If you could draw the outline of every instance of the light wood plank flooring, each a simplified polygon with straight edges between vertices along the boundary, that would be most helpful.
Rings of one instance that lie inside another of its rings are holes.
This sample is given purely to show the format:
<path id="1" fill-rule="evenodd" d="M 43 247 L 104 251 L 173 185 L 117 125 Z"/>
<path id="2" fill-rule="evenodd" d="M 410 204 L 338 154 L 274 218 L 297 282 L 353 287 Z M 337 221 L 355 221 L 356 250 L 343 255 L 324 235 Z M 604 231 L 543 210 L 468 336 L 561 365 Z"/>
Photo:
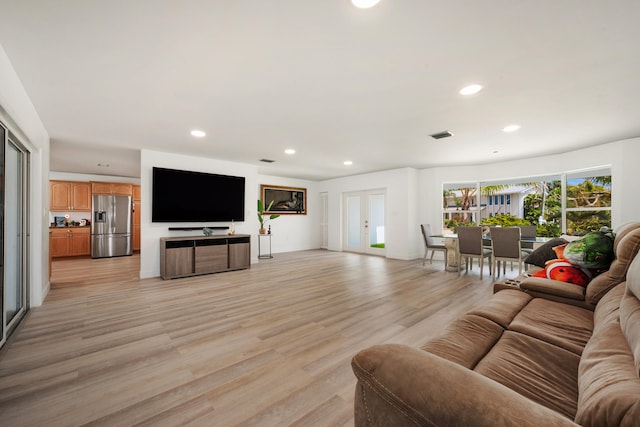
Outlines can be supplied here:
<path id="1" fill-rule="evenodd" d="M 175 426 L 179 425 L 210 426 L 254 425 L 259 426 L 352 426 L 354 381 L 349 359 L 361 348 L 381 343 L 394 342 L 417 346 L 439 333 L 451 320 L 490 297 L 492 281 L 487 271 L 481 282 L 477 265 L 468 274 L 444 273 L 442 260 L 422 266 L 422 260 L 404 261 L 354 254 L 313 250 L 276 255 L 246 270 L 174 280 L 138 279 L 139 256 L 107 259 L 67 259 L 53 262 L 52 288 L 43 306 L 33 309 L 0 358 L 0 424 L 15 426 Z"/>

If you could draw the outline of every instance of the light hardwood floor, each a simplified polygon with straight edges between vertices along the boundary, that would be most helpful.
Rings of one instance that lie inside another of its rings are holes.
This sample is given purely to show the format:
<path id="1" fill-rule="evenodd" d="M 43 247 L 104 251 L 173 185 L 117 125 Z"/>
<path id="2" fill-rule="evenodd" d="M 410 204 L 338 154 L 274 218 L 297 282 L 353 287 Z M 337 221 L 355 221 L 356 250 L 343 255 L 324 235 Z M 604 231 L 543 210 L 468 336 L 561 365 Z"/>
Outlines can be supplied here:
<path id="1" fill-rule="evenodd" d="M 421 260 L 403 261 L 363 255 L 316 250 L 281 254 L 253 265 L 251 269 L 175 280 L 138 279 L 139 256 L 107 259 L 67 259 L 53 262 L 52 288 L 43 306 L 33 309 L 0 358 L 0 424 L 15 426 L 65 426 L 88 425 L 121 426 L 171 426 L 182 425 L 221 426 L 244 425 L 267 426 L 304 425 L 332 426 L 353 425 L 353 397 L 355 382 L 349 361 L 357 351 L 371 345 L 392 342 L 418 346 L 439 333 L 448 322 L 492 296 L 490 274 L 480 281 L 477 264 L 469 274 L 444 273 L 442 260 L 423 266 Z"/>

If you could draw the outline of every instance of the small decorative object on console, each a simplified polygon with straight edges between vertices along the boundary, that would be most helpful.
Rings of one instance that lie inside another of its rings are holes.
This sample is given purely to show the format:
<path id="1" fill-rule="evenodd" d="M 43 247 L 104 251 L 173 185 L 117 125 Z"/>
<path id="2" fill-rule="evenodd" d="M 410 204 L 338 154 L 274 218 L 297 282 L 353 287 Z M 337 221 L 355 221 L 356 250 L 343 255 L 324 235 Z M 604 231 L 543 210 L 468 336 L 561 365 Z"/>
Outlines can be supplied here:
<path id="1" fill-rule="evenodd" d="M 204 227 L 202 231 L 205 236 L 211 236 L 213 234 L 213 230 L 207 227 Z"/>

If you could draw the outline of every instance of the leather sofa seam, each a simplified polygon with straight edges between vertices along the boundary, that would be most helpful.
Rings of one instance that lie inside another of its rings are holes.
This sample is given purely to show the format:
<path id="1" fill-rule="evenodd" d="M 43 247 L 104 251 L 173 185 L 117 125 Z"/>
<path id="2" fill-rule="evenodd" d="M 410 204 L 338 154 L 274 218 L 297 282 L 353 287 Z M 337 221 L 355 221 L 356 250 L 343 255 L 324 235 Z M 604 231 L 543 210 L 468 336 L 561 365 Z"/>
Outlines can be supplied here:
<path id="1" fill-rule="evenodd" d="M 408 413 L 399 406 L 394 401 L 383 394 L 378 392 L 379 388 L 383 390 L 387 393 L 392 396 L 399 402 L 410 408 L 413 412 L 417 414 L 417 410 L 400 398 L 376 379 L 374 375 L 360 365 L 354 357 L 353 362 L 360 372 L 363 377 L 362 378 L 372 391 L 387 403 L 395 408 L 404 415 L 416 425 L 422 425 L 415 417 Z M 419 417 L 421 418 L 430 425 L 434 427 L 438 425 L 423 417 Z"/>

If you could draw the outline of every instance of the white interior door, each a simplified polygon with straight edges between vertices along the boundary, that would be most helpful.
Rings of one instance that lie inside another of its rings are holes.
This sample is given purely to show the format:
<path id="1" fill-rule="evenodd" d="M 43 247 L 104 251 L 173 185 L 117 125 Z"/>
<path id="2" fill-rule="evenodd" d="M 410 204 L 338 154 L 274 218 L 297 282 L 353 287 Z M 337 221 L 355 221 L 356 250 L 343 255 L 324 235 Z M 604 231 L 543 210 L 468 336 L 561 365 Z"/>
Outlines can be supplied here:
<path id="1" fill-rule="evenodd" d="M 328 193 L 324 192 L 320 193 L 321 219 L 320 218 L 321 236 L 321 248 L 326 249 L 328 248 L 328 202 Z"/>
<path id="2" fill-rule="evenodd" d="M 368 191 L 345 193 L 343 197 L 344 239 L 343 246 L 344 250 L 355 252 L 372 254 L 384 256 L 386 254 L 385 245 L 385 190 L 370 190 Z"/>

